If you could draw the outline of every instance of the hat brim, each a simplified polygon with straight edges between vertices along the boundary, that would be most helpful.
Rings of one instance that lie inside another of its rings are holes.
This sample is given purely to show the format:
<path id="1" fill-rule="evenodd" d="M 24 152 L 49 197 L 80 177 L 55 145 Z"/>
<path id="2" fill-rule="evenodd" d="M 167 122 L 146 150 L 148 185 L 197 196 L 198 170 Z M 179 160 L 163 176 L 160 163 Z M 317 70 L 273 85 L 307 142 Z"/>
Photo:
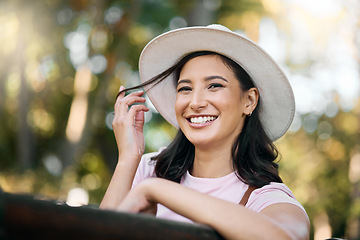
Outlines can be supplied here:
<path id="1" fill-rule="evenodd" d="M 266 132 L 273 142 L 285 134 L 291 124 L 294 117 L 295 109 L 295 104 L 293 92 L 288 80 L 283 72 L 273 59 L 261 48 L 250 40 L 232 31 L 211 27 L 188 27 L 167 32 L 153 39 L 142 51 L 139 62 L 139 69 L 141 81 L 145 82 L 166 70 L 190 53 L 200 51 L 212 51 L 228 57 L 238 63 L 251 77 L 259 91 L 261 102 L 261 108 L 259 112 L 261 120 Z M 171 74 L 168 78 L 154 86 L 146 86 L 145 89 L 149 98 L 156 109 L 169 123 L 178 128 L 175 112 L 176 87 Z"/>

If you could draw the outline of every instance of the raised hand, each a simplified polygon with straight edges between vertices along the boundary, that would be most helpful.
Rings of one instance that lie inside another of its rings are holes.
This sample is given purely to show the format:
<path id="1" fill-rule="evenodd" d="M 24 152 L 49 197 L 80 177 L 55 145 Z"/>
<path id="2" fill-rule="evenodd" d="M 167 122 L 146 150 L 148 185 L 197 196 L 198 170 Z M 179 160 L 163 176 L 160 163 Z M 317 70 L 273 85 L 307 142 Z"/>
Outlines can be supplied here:
<path id="1" fill-rule="evenodd" d="M 114 134 L 116 139 L 119 152 L 119 160 L 127 161 L 131 159 L 137 159 L 139 160 L 144 151 L 145 144 L 144 139 L 143 131 L 144 121 L 144 112 L 150 111 L 144 104 L 133 105 L 139 103 L 145 103 L 145 98 L 141 96 L 143 96 L 143 91 L 137 91 L 139 92 L 134 92 L 126 96 L 124 92 L 119 95 L 116 101 L 114 108 L 115 115 L 112 123 Z M 122 85 L 120 88 L 120 92 L 125 89 Z"/>
<path id="2" fill-rule="evenodd" d="M 120 93 L 117 98 L 114 108 L 115 113 L 112 125 L 118 148 L 119 154 L 118 161 L 113 176 L 103 199 L 100 205 L 100 208 L 111 209 L 115 209 L 122 201 L 128 193 L 131 188 L 133 180 L 145 146 L 143 131 L 144 121 L 144 112 L 150 110 L 142 103 L 145 103 L 145 98 L 143 97 L 143 91 L 134 92 L 125 97 L 125 93 L 121 92 L 125 89 L 122 85 L 120 89 Z"/>

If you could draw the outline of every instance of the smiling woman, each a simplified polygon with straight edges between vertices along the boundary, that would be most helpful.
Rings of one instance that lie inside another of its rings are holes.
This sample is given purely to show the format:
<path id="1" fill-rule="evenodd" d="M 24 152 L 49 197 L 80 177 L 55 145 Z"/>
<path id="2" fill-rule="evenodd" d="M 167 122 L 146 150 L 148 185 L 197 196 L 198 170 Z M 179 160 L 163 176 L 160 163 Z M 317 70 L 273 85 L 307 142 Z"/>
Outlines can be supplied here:
<path id="1" fill-rule="evenodd" d="M 202 145 L 205 151 L 216 148 L 221 149 L 226 152 L 231 152 L 231 147 L 242 130 L 246 117 L 255 109 L 257 101 L 257 90 L 256 88 L 243 92 L 238 80 L 237 80 L 233 71 L 227 67 L 221 57 L 210 52 L 205 52 L 203 57 L 200 55 L 189 60 L 182 68 L 177 86 L 177 95 L 175 105 L 176 118 L 180 128 L 183 132 L 188 140 L 199 149 Z M 213 120 L 208 122 L 208 118 Z"/>
<path id="2" fill-rule="evenodd" d="M 101 204 L 102 208 L 133 212 L 146 212 L 154 214 L 160 218 L 188 222 L 197 222 L 211 226 L 227 239 L 307 239 L 309 235 L 309 220 L 303 207 L 298 203 L 290 190 L 282 181 L 278 173 L 278 166 L 276 162 L 278 152 L 273 142 L 284 134 L 291 124 L 294 114 L 294 100 L 291 88 L 284 74 L 270 56 L 252 42 L 220 25 L 211 25 L 207 27 L 193 27 L 174 30 L 157 37 L 145 47 L 140 58 L 140 74 L 143 84 L 133 88 L 144 87 L 150 99 L 161 115 L 170 123 L 180 129 L 172 143 L 166 148 L 154 153 L 144 154 L 144 139 L 143 134 L 144 112 L 150 110 L 144 105 L 143 90 L 125 96 L 125 91 L 130 90 L 121 86 L 115 105 L 115 114 L 113 127 L 119 151 L 118 163 L 107 191 Z"/>

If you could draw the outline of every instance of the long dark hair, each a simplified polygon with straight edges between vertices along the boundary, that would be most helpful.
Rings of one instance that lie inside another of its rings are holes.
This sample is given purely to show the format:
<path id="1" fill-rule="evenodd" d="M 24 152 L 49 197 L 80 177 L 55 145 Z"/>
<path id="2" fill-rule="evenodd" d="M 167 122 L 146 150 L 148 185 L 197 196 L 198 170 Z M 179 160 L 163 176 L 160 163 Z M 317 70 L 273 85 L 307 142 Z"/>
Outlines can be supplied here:
<path id="1" fill-rule="evenodd" d="M 246 117 L 243 129 L 233 144 L 232 149 L 232 153 L 233 167 L 239 179 L 247 184 L 259 187 L 269 184 L 271 182 L 282 182 L 278 172 L 278 164 L 274 161 L 278 158 L 279 152 L 266 133 L 259 117 L 260 102 L 260 96 L 257 106 L 250 117 Z M 181 178 L 186 172 L 192 168 L 194 159 L 195 149 L 194 145 L 188 140 L 180 129 L 168 147 L 158 155 L 152 158 L 156 163 L 155 168 L 155 172 L 158 177 L 164 178 L 176 182 L 180 182 Z M 198 51 L 190 54 L 181 59 L 178 63 L 146 82 L 133 88 L 125 89 L 129 90 L 145 86 L 154 83 L 155 85 L 172 75 L 175 82 L 179 80 L 180 73 L 185 63 L 194 58 L 199 56 L 214 55 L 220 56 L 225 65 L 233 71 L 243 92 L 255 86 L 249 74 L 238 64 L 229 58 L 218 53 L 207 51 Z"/>

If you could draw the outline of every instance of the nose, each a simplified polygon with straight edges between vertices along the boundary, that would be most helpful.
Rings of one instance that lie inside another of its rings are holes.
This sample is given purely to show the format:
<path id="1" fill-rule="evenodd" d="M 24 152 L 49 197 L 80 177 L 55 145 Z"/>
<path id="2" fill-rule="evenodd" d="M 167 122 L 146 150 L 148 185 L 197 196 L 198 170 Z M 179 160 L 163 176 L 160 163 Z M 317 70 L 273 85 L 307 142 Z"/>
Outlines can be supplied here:
<path id="1" fill-rule="evenodd" d="M 207 100 L 204 92 L 200 90 L 196 91 L 193 91 L 193 94 L 192 94 L 189 106 L 192 110 L 200 110 L 206 108 L 208 104 L 208 102 Z"/>

